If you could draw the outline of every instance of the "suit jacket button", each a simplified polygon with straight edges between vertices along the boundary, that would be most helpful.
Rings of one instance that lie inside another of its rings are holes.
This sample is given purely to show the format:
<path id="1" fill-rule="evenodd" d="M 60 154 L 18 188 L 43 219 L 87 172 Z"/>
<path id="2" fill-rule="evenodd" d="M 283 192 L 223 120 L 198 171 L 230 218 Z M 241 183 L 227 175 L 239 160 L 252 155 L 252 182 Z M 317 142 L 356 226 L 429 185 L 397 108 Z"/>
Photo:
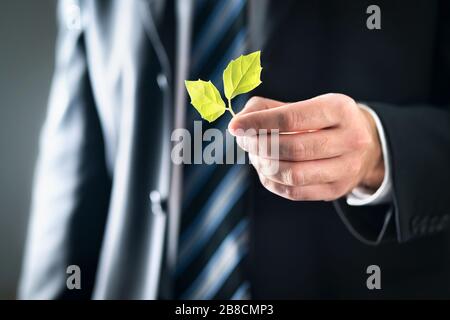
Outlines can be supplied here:
<path id="1" fill-rule="evenodd" d="M 157 81 L 158 85 L 161 90 L 165 90 L 167 88 L 168 82 L 166 75 L 163 73 L 159 73 L 157 76 Z"/>
<path id="2" fill-rule="evenodd" d="M 149 195 L 150 200 L 151 204 L 152 213 L 155 215 L 164 215 L 167 210 L 167 199 L 163 198 L 160 192 L 156 190 L 153 190 Z"/>

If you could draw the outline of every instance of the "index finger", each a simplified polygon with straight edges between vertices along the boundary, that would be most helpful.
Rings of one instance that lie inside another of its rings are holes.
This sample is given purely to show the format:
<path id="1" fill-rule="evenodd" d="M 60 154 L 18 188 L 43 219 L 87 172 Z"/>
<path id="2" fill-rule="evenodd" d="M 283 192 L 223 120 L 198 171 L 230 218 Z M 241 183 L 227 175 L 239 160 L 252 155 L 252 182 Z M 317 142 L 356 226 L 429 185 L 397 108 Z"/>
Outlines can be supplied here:
<path id="1" fill-rule="evenodd" d="M 333 107 L 333 101 L 326 95 L 311 99 L 293 103 L 286 104 L 275 108 L 266 109 L 236 116 L 230 123 L 229 128 L 231 133 L 237 135 L 243 135 L 248 129 L 253 129 L 257 132 L 262 129 L 266 129 L 269 133 L 272 130 L 279 130 L 280 133 L 287 132 L 295 132 L 309 130 L 318 130 L 334 126 L 338 123 L 337 109 Z"/>

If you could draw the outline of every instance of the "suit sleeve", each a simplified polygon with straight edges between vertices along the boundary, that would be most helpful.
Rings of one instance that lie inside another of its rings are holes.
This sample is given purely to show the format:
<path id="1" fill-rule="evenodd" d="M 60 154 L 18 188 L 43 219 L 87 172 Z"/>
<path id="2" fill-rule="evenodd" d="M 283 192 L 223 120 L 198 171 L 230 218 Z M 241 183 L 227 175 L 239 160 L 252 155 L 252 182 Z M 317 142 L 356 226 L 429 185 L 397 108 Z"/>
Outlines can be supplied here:
<path id="1" fill-rule="evenodd" d="M 110 184 L 105 163 L 103 139 L 90 85 L 85 55 L 82 24 L 75 19 L 82 18 L 76 1 L 59 1 L 58 8 L 59 33 L 57 43 L 56 66 L 50 95 L 48 111 L 41 136 L 38 160 L 35 177 L 31 214 L 19 291 L 19 298 L 34 299 L 90 298 L 108 203 Z M 78 265 L 81 270 L 81 290 L 68 290 L 66 284 L 68 275 L 66 272 L 69 265 Z"/>
<path id="2" fill-rule="evenodd" d="M 367 102 L 381 120 L 387 139 L 389 149 L 393 199 L 390 204 L 377 206 L 355 207 L 348 206 L 343 198 L 334 203 L 341 218 L 352 233 L 363 242 L 374 245 L 387 241 L 404 242 L 450 229 L 450 92 L 449 88 L 450 74 L 450 2 L 440 1 L 437 26 L 435 56 L 432 80 L 430 84 L 430 105 L 396 105 L 373 102 Z"/>
<path id="3" fill-rule="evenodd" d="M 449 227 L 450 219 L 450 204 L 448 200 L 450 195 L 450 114 L 448 109 L 428 106 L 406 107 L 399 107 L 380 103 L 371 105 L 378 115 L 383 123 L 388 140 L 391 158 L 393 193 L 393 202 L 387 205 L 368 207 L 349 207 L 342 199 L 335 203 L 339 214 L 354 235 L 364 242 L 371 244 L 378 244 L 382 242 L 391 240 L 403 242 L 445 230 Z"/>

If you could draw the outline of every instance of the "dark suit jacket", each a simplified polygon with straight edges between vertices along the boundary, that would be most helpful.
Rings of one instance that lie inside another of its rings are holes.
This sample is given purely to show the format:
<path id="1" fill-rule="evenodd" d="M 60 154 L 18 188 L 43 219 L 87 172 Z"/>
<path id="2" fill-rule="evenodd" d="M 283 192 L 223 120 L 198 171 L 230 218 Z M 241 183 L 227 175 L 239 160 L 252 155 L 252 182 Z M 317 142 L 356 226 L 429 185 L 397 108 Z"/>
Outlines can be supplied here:
<path id="1" fill-rule="evenodd" d="M 450 7 L 448 1 L 377 1 L 381 9 L 382 30 L 367 30 L 365 11 L 371 1 L 344 1 L 291 1 L 282 5 L 274 1 L 268 11 L 272 17 L 283 16 L 277 22 L 273 22 L 263 49 L 264 83 L 257 94 L 284 101 L 297 101 L 328 92 L 344 93 L 357 100 L 366 102 L 379 116 L 386 132 L 389 148 L 393 178 L 393 202 L 390 206 L 350 207 L 342 200 L 337 203 L 302 203 L 285 201 L 263 189 L 255 178 L 254 189 L 256 201 L 253 212 L 253 253 L 252 270 L 256 298 L 385 298 L 450 297 L 450 241 L 448 229 L 450 218 L 450 168 L 450 86 Z M 366 287 L 366 267 L 372 264 L 380 265 L 382 275 L 382 290 L 369 291 Z M 265 25 L 255 21 L 253 40 Z"/>
<path id="2" fill-rule="evenodd" d="M 367 103 L 379 116 L 387 134 L 393 178 L 393 202 L 385 206 L 348 207 L 343 199 L 334 203 L 288 201 L 265 191 L 255 176 L 250 199 L 252 224 L 250 267 L 254 298 L 385 298 L 450 297 L 450 206 L 448 201 L 450 180 L 450 89 L 450 4 L 445 0 L 399 1 L 378 1 L 382 16 L 382 30 L 367 30 L 366 24 L 368 1 L 296 1 L 252 0 L 249 11 L 251 49 L 262 49 L 263 83 L 256 94 L 285 101 L 297 101 L 328 92 L 340 92 Z M 155 298 L 155 280 L 159 275 L 153 257 L 162 254 L 154 245 L 166 220 L 156 213 L 147 196 L 151 190 L 158 190 L 164 199 L 168 194 L 167 151 L 170 137 L 171 101 L 173 95 L 174 19 L 169 11 L 156 17 L 155 12 L 164 12 L 159 0 L 79 1 L 83 20 L 81 31 L 66 31 L 62 19 L 55 78 L 48 117 L 44 129 L 33 204 L 33 213 L 21 286 L 21 296 L 28 298 L 115 298 Z M 77 263 L 83 271 L 83 291 L 68 291 L 65 286 L 65 267 Z M 382 290 L 369 291 L 366 286 L 366 267 L 374 264 L 380 266 Z M 161 38 L 155 38 L 155 24 Z"/>

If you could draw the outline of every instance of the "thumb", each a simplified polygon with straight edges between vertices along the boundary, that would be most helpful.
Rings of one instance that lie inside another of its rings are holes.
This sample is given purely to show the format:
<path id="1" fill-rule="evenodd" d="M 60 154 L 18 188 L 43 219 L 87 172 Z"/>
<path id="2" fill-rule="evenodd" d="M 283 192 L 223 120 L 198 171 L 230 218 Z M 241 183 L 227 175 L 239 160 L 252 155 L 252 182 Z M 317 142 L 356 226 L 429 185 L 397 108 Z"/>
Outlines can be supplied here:
<path id="1" fill-rule="evenodd" d="M 267 98 L 256 96 L 252 96 L 248 101 L 242 110 L 234 117 L 233 117 L 228 126 L 228 130 L 232 133 L 239 129 L 236 125 L 239 117 L 245 114 L 279 107 L 284 105 L 287 103 Z"/>
<path id="2" fill-rule="evenodd" d="M 250 98 L 242 110 L 242 111 L 237 114 L 240 115 L 246 114 L 252 112 L 265 110 L 273 108 L 279 107 L 286 104 L 287 103 L 267 98 L 255 96 Z"/>

